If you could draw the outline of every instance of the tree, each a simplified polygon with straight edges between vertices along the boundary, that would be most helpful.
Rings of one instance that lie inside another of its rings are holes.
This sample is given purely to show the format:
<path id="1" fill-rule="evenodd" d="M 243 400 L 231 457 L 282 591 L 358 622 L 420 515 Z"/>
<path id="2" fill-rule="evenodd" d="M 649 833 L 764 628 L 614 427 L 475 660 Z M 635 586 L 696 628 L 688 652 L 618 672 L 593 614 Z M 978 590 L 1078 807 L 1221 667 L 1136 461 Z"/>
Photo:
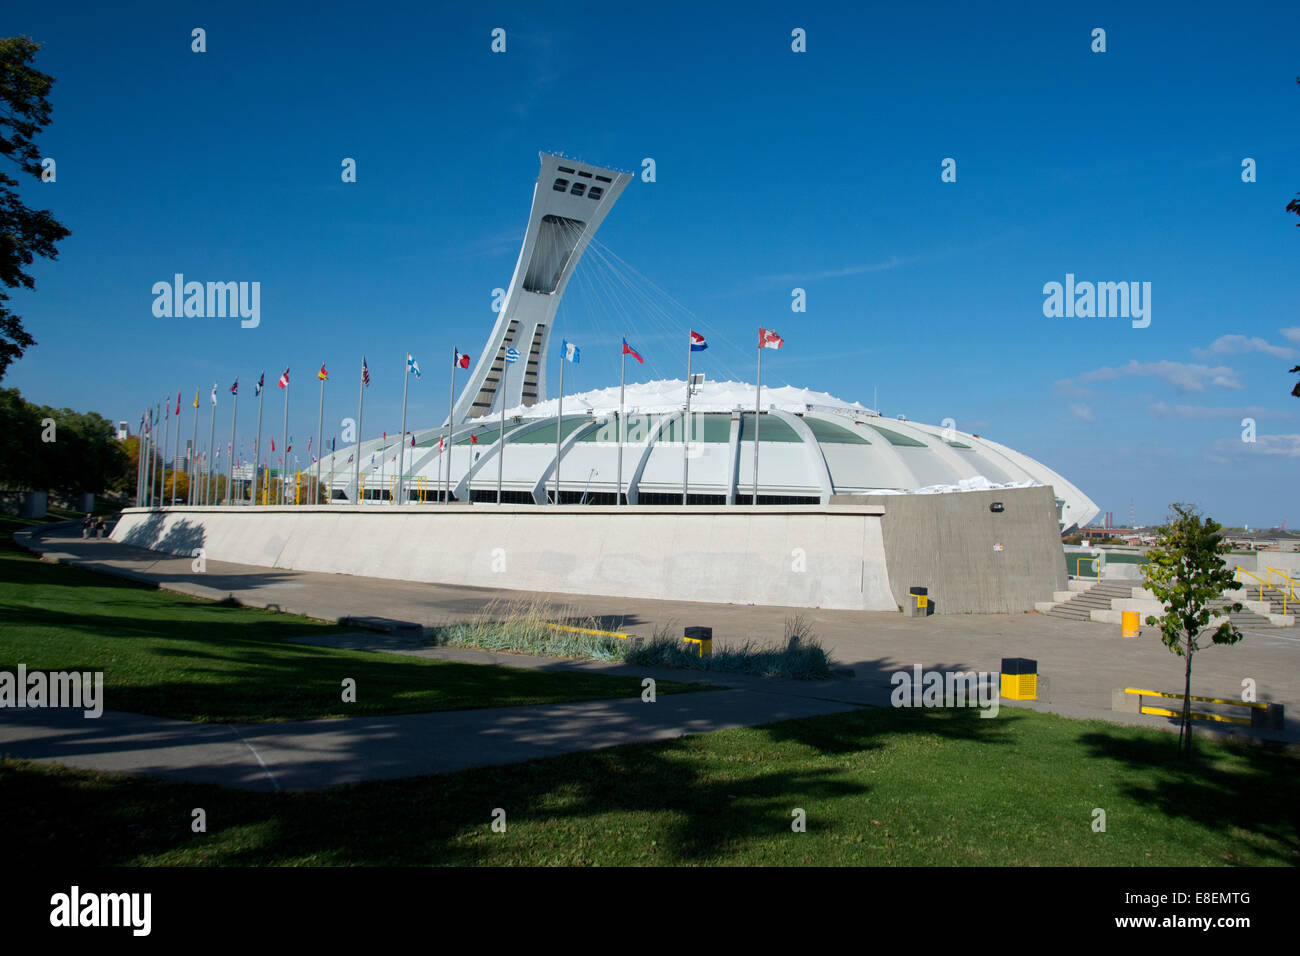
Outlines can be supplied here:
<path id="1" fill-rule="evenodd" d="M 1200 647 L 1197 638 L 1208 625 L 1211 617 L 1210 603 L 1227 591 L 1241 586 L 1221 556 L 1231 553 L 1231 546 L 1221 535 L 1222 527 L 1208 517 L 1203 520 L 1191 505 L 1175 503 L 1170 506 L 1169 522 L 1158 530 L 1157 543 L 1148 551 L 1146 572 L 1147 586 L 1166 607 L 1163 616 L 1147 616 L 1146 624 L 1160 627 L 1164 645 L 1186 660 L 1184 700 L 1180 729 L 1179 748 L 1184 757 L 1191 756 L 1191 734 L 1190 683 L 1193 655 Z M 1230 620 L 1224 620 L 1212 633 L 1213 644 L 1235 644 L 1243 637 Z M 1227 606 L 1233 612 L 1243 610 L 1239 602 Z"/>
<path id="2" fill-rule="evenodd" d="M 29 66 L 40 45 L 26 37 L 0 38 L 0 155 L 14 163 L 19 171 L 40 181 L 42 177 L 42 156 L 33 139 L 49 123 L 51 110 L 47 97 L 55 79 Z M 49 210 L 33 210 L 20 200 L 17 191 L 19 181 L 0 171 L 0 284 L 5 288 L 35 288 L 35 281 L 24 268 L 31 265 L 35 256 L 57 259 L 56 243 L 70 235 L 70 231 L 55 220 Z M 0 290 L 0 376 L 2 380 L 10 364 L 36 343 L 23 326 L 21 319 L 6 307 L 9 296 Z"/>

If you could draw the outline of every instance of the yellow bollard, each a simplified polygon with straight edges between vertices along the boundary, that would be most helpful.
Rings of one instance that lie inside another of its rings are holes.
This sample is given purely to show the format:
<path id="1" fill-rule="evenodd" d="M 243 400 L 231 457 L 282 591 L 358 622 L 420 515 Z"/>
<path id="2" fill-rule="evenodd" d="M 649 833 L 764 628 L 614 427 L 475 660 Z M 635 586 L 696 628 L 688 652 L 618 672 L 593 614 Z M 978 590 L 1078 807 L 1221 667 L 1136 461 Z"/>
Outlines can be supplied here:
<path id="1" fill-rule="evenodd" d="M 1122 637 L 1138 637 L 1140 632 L 1139 628 L 1140 620 L 1139 612 L 1134 610 L 1126 610 L 1122 612 Z"/>
<path id="2" fill-rule="evenodd" d="M 300 504 L 301 488 L 301 472 L 298 470 L 295 474 L 295 505 Z"/>

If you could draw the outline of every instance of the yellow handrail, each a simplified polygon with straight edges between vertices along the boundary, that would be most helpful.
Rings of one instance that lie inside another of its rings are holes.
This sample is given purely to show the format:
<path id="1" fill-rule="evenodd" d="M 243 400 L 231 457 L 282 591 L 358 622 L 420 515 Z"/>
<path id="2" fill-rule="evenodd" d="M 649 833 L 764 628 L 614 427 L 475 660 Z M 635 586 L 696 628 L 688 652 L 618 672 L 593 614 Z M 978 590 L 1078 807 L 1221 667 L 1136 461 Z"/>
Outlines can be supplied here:
<path id="1" fill-rule="evenodd" d="M 1260 586 L 1260 592 L 1259 601 L 1264 602 L 1264 588 L 1270 588 L 1282 595 L 1283 614 L 1288 613 L 1287 606 L 1289 601 L 1295 601 L 1294 594 L 1271 583 L 1271 574 L 1268 581 L 1238 565 L 1234 569 L 1239 573 L 1254 579 Z M 1276 569 L 1266 569 L 1272 572 Z"/>
<path id="2" fill-rule="evenodd" d="M 1271 580 L 1272 574 L 1278 574 L 1287 584 L 1286 592 L 1292 600 L 1295 600 L 1294 592 L 1294 588 L 1298 582 L 1292 579 L 1285 571 L 1278 569 L 1266 566 L 1266 571 L 1268 571 L 1268 580 L 1271 586 Z M 1279 586 L 1278 590 L 1283 590 Z"/>
<path id="3" fill-rule="evenodd" d="M 1094 556 L 1089 557 L 1081 556 L 1076 556 L 1076 567 L 1075 578 L 1084 577 L 1079 569 L 1082 562 L 1087 561 L 1093 562 L 1096 572 L 1096 578 L 1100 583 L 1101 577 L 1101 568 L 1102 562 L 1100 557 Z"/>

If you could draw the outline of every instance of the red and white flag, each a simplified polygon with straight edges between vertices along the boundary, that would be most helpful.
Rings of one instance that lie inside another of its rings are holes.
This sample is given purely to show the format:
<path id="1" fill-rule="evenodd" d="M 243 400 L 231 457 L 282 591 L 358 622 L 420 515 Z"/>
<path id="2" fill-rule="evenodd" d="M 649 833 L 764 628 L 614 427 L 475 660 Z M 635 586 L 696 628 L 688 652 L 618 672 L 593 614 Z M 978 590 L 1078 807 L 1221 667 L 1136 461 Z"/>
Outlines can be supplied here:
<path id="1" fill-rule="evenodd" d="M 289 381 L 289 369 L 288 366 L 279 378 L 278 383 L 278 387 L 283 388 L 287 388 Z"/>
<path id="2" fill-rule="evenodd" d="M 759 345 L 760 348 L 768 348 L 779 349 L 784 345 L 784 340 L 773 330 L 760 328 Z"/>

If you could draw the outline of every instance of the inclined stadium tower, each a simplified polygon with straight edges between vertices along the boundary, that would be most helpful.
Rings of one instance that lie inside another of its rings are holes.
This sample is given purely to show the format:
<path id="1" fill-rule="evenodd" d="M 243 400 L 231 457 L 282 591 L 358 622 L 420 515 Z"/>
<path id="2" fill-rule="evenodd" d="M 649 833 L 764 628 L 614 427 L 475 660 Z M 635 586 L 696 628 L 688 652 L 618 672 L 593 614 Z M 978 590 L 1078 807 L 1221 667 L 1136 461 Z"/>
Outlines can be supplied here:
<path id="1" fill-rule="evenodd" d="M 563 421 L 557 424 L 558 400 L 547 398 L 546 363 L 555 315 L 570 278 L 599 225 L 630 181 L 631 175 L 543 152 L 524 243 L 494 326 L 453 407 L 448 444 L 448 423 L 341 449 L 321 460 L 322 475 L 331 474 L 334 501 L 394 501 L 397 461 L 403 459 L 403 503 L 442 501 L 544 505 L 555 501 L 556 464 L 560 504 L 616 504 L 620 501 L 617 475 L 622 474 L 622 501 L 632 505 L 682 505 L 684 461 L 689 460 L 687 504 L 744 505 L 754 504 L 755 385 L 736 382 L 707 382 L 692 392 L 690 436 L 685 436 L 685 381 L 671 380 L 626 385 L 622 442 L 618 441 L 619 387 L 563 395 Z M 945 492 L 1029 485 L 1052 486 L 1062 532 L 1086 524 L 1101 510 L 1072 483 L 1034 459 L 988 439 L 950 429 L 880 416 L 876 411 L 814 391 L 786 386 L 762 389 L 757 505 L 828 504 L 833 494 Z M 519 355 L 507 363 L 507 349 Z"/>

